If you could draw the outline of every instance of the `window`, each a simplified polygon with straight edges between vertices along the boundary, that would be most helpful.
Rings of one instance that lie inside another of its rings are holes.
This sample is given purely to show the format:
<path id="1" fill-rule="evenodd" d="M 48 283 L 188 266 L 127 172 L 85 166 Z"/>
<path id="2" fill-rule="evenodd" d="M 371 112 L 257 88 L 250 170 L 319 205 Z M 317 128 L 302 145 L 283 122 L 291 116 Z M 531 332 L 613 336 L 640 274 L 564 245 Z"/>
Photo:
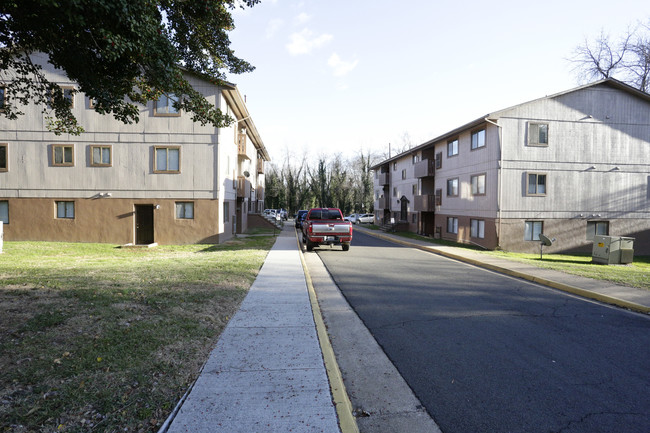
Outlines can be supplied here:
<path id="1" fill-rule="evenodd" d="M 91 166 L 112 166 L 112 153 L 110 144 L 105 146 L 91 146 Z"/>
<path id="2" fill-rule="evenodd" d="M 480 174 L 482 175 L 475 175 L 471 176 L 471 181 L 472 195 L 485 195 L 485 181 L 486 175 L 484 174 Z"/>
<path id="3" fill-rule="evenodd" d="M 395 187 L 393 187 L 393 197 L 397 197 L 397 188 Z"/>
<path id="4" fill-rule="evenodd" d="M 396 171 L 397 169 L 397 164 L 395 161 L 393 164 L 393 171 Z"/>
<path id="5" fill-rule="evenodd" d="M 74 87 L 70 86 L 60 86 L 61 92 L 63 93 L 59 93 L 62 95 L 63 99 L 68 101 L 70 105 L 70 108 L 74 108 L 74 97 L 75 91 Z M 52 105 L 52 101 L 53 97 L 51 97 L 50 101 L 50 105 Z M 55 96 L 53 92 L 51 96 Z M 55 92 L 56 90 L 52 91 Z"/>
<path id="6" fill-rule="evenodd" d="M 68 144 L 66 145 L 52 145 L 52 150 L 53 166 L 74 166 L 74 146 Z"/>
<path id="7" fill-rule="evenodd" d="M 412 215 L 412 223 L 416 224 L 417 222 L 417 215 L 418 214 L 414 213 Z"/>
<path id="8" fill-rule="evenodd" d="M 542 123 L 529 123 L 528 136 L 528 146 L 548 146 L 548 124 Z"/>
<path id="9" fill-rule="evenodd" d="M 229 221 L 229 202 L 224 202 L 223 205 L 223 217 L 224 223 L 230 222 Z"/>
<path id="10" fill-rule="evenodd" d="M 6 102 L 6 87 L 4 86 L 0 86 L 0 111 L 4 110 Z"/>
<path id="11" fill-rule="evenodd" d="M 586 240 L 593 240 L 595 235 L 605 236 L 609 235 L 609 221 L 588 221 L 586 231 Z"/>
<path id="12" fill-rule="evenodd" d="M 525 227 L 524 240 L 529 241 L 540 241 L 539 235 L 543 232 L 543 221 L 525 221 Z"/>
<path id="13" fill-rule="evenodd" d="M 419 162 L 419 158 L 417 154 L 416 154 L 412 156 L 412 163 L 415 164 L 418 162 Z"/>
<path id="14" fill-rule="evenodd" d="M 485 146 L 485 129 L 481 129 L 481 130 L 476 131 L 471 134 L 471 148 L 472 150 L 480 148 Z"/>
<path id="15" fill-rule="evenodd" d="M 447 220 L 447 231 L 448 233 L 457 234 L 458 232 L 458 218 L 454 217 L 448 217 Z"/>
<path id="16" fill-rule="evenodd" d="M 8 171 L 8 144 L 4 143 L 0 143 L 0 172 L 4 172 Z"/>
<path id="17" fill-rule="evenodd" d="M 75 215 L 75 207 L 73 201 L 56 201 L 56 214 L 58 219 L 74 219 Z"/>
<path id="18" fill-rule="evenodd" d="M 412 187 L 412 193 L 413 195 L 417 195 L 418 191 L 418 184 L 413 184 Z"/>
<path id="19" fill-rule="evenodd" d="M 534 196 L 534 195 L 541 196 L 546 195 L 546 174 L 534 173 L 528 173 L 527 178 L 527 194 L 525 195 Z"/>
<path id="20" fill-rule="evenodd" d="M 407 179 L 406 178 L 406 171 L 404 168 L 401 173 L 402 179 L 403 180 Z"/>
<path id="21" fill-rule="evenodd" d="M 194 202 L 176 202 L 176 219 L 194 219 Z"/>
<path id="22" fill-rule="evenodd" d="M 175 102 L 178 102 L 178 100 L 174 94 L 162 94 L 158 100 L 154 102 L 154 116 L 180 116 L 180 112 L 174 105 Z"/>
<path id="23" fill-rule="evenodd" d="M 8 201 L 0 201 L 0 221 L 1 221 L 5 224 L 9 224 L 9 205 Z"/>
<path id="24" fill-rule="evenodd" d="M 483 220 L 474 219 L 470 219 L 470 236 L 475 238 L 479 238 L 483 239 L 484 237 L 485 221 Z"/>
<path id="25" fill-rule="evenodd" d="M 447 196 L 458 196 L 459 192 L 458 183 L 459 182 L 458 178 L 454 178 L 452 179 L 448 179 L 447 182 Z"/>
<path id="26" fill-rule="evenodd" d="M 442 152 L 440 152 L 436 154 L 435 159 L 435 169 L 441 169 L 442 167 Z"/>
<path id="27" fill-rule="evenodd" d="M 447 145 L 447 151 L 448 157 L 452 157 L 453 156 L 458 155 L 459 149 L 459 143 L 458 139 L 454 139 L 456 140 L 449 141 Z"/>
<path id="28" fill-rule="evenodd" d="M 437 206 L 441 206 L 442 198 L 442 189 L 436 189 L 435 194 L 435 205 Z"/>
<path id="29" fill-rule="evenodd" d="M 154 172 L 158 173 L 165 172 L 177 173 L 180 172 L 180 147 L 155 147 L 155 163 Z"/>

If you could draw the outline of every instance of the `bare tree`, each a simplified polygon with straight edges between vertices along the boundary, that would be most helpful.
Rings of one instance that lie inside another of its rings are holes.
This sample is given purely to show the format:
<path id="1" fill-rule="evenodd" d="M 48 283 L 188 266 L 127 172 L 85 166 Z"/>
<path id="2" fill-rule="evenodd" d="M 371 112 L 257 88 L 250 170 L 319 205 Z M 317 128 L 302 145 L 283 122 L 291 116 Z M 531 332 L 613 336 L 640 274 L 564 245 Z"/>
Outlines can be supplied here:
<path id="1" fill-rule="evenodd" d="M 569 60 L 575 65 L 573 69 L 580 81 L 591 81 L 609 78 L 616 78 L 647 93 L 650 77 L 650 25 L 639 25 L 634 28 L 629 28 L 618 40 L 614 40 L 602 30 L 596 39 L 592 41 L 585 39 L 584 43 L 575 48 L 574 56 Z"/>

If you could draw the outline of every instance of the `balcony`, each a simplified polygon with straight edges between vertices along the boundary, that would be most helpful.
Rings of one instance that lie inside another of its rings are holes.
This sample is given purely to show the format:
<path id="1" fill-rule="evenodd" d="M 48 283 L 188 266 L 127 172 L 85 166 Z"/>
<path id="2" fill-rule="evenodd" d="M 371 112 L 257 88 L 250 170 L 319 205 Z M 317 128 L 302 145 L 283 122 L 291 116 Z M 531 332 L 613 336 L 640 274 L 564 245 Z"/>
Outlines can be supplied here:
<path id="1" fill-rule="evenodd" d="M 238 176 L 237 181 L 237 196 L 238 198 L 242 198 L 247 197 L 247 193 L 249 189 L 249 188 L 246 187 L 250 184 L 244 176 Z"/>
<path id="2" fill-rule="evenodd" d="M 262 159 L 258 159 L 257 162 L 257 173 L 260 174 L 264 174 L 264 160 Z"/>
<path id="3" fill-rule="evenodd" d="M 379 173 L 377 176 L 379 186 L 380 185 L 388 185 L 389 183 L 389 173 L 387 172 L 385 173 Z"/>
<path id="4" fill-rule="evenodd" d="M 382 197 L 378 199 L 377 198 L 377 203 L 376 208 L 379 209 L 389 209 L 390 207 L 389 197 Z"/>
<path id="5" fill-rule="evenodd" d="M 428 195 L 418 195 L 414 196 L 414 211 L 425 212 L 434 212 L 436 205 L 436 196 L 432 194 Z"/>
<path id="6" fill-rule="evenodd" d="M 245 133 L 238 133 L 237 136 L 237 140 L 238 156 L 245 157 L 243 158 L 248 158 L 248 156 L 246 152 L 246 149 L 247 137 Z"/>
<path id="7" fill-rule="evenodd" d="M 416 178 L 433 177 L 435 172 L 435 160 L 424 159 L 414 165 L 414 175 Z"/>

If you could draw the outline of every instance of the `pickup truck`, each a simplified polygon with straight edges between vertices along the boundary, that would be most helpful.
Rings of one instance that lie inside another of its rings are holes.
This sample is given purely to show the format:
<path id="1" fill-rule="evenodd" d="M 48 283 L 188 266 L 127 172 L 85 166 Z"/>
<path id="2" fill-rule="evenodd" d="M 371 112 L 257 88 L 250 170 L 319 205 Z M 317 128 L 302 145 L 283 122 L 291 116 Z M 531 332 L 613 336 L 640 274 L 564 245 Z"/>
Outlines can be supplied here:
<path id="1" fill-rule="evenodd" d="M 302 226 L 302 241 L 306 246 L 307 251 L 312 251 L 314 247 L 321 245 L 341 245 L 344 252 L 349 250 L 353 232 L 352 225 L 349 221 L 345 221 L 340 209 L 332 208 L 313 208 L 308 212 L 303 221 Z"/>

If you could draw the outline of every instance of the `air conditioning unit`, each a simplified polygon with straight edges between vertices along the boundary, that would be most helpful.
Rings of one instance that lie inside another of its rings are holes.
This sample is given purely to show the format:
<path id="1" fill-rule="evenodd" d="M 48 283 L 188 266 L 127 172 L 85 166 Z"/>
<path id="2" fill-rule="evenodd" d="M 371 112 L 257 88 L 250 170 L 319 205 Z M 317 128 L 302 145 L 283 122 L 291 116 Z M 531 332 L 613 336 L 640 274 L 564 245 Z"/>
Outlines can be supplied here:
<path id="1" fill-rule="evenodd" d="M 593 241 L 592 258 L 592 262 L 604 264 L 621 264 L 632 263 L 634 254 L 633 246 L 634 238 L 628 237 L 606 236 L 596 235 Z"/>

